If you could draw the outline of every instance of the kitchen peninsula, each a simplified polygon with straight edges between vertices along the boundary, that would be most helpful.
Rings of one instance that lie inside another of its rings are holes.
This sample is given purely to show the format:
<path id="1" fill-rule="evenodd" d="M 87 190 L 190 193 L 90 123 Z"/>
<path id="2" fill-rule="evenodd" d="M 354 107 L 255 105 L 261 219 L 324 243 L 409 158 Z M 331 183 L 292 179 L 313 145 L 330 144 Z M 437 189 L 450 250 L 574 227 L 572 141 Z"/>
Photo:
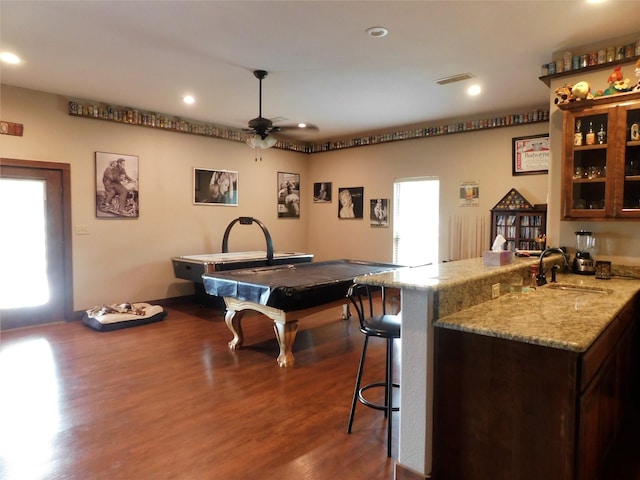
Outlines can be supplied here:
<path id="1" fill-rule="evenodd" d="M 492 267 L 483 265 L 481 257 L 432 266 L 409 268 L 377 275 L 358 277 L 357 282 L 401 288 L 403 317 L 399 454 L 395 477 L 408 480 L 428 478 L 464 480 L 470 478 L 595 479 L 607 448 L 612 443 L 631 394 L 631 377 L 638 348 L 638 279 L 615 277 L 616 272 L 626 274 L 630 271 L 614 270 L 614 278 L 606 281 L 579 275 L 558 275 L 558 285 L 546 285 L 529 292 L 509 293 L 509 286 L 529 277 L 530 267 L 540 260 L 516 258 L 510 265 Z M 545 257 L 545 269 L 562 260 L 561 255 Z M 491 300 L 492 285 L 501 284 L 501 297 Z"/>

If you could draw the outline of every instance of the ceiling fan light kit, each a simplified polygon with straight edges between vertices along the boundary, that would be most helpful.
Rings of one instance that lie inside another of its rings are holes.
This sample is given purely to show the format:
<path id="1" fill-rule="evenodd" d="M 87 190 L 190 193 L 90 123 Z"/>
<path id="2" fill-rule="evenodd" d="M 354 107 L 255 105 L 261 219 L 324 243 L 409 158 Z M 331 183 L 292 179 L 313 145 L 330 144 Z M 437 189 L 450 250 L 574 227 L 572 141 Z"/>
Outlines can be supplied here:
<path id="1" fill-rule="evenodd" d="M 252 148 L 267 149 L 273 147 L 277 143 L 277 139 L 271 136 L 267 136 L 264 138 L 257 134 L 256 134 L 249 137 L 246 141 L 247 145 L 248 145 Z"/>

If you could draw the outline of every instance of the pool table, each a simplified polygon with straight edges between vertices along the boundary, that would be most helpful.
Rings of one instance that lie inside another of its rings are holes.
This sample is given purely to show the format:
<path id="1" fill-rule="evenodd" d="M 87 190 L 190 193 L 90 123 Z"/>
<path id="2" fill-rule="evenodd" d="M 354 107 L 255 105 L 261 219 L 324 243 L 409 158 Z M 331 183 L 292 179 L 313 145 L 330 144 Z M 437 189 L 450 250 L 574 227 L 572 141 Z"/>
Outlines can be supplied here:
<path id="1" fill-rule="evenodd" d="M 204 287 L 207 294 L 223 297 L 226 307 L 225 321 L 234 338 L 229 342 L 229 348 L 235 350 L 242 347 L 243 337 L 241 322 L 244 313 L 249 310 L 257 311 L 273 320 L 275 334 L 279 344 L 280 351 L 277 362 L 280 367 L 291 367 L 294 363 L 292 348 L 296 334 L 299 319 L 325 309 L 344 304 L 347 292 L 355 277 L 395 269 L 398 265 L 352 260 L 336 260 L 322 262 L 293 264 L 207 273 L 202 275 Z"/>

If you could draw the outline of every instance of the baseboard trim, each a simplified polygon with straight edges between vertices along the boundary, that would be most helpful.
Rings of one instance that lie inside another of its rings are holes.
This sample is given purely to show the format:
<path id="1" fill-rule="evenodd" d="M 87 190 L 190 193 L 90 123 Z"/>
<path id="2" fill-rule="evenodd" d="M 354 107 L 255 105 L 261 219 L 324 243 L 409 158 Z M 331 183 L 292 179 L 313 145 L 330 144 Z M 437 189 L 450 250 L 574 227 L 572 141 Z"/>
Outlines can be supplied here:
<path id="1" fill-rule="evenodd" d="M 196 301 L 195 295 L 191 294 L 192 295 L 187 295 L 175 297 L 153 300 L 145 302 L 148 303 L 165 307 L 170 307 L 178 305 L 192 304 Z"/>
<path id="2" fill-rule="evenodd" d="M 431 478 L 431 476 L 422 474 L 415 471 L 397 462 L 396 461 L 395 470 L 395 480 L 427 480 Z"/>

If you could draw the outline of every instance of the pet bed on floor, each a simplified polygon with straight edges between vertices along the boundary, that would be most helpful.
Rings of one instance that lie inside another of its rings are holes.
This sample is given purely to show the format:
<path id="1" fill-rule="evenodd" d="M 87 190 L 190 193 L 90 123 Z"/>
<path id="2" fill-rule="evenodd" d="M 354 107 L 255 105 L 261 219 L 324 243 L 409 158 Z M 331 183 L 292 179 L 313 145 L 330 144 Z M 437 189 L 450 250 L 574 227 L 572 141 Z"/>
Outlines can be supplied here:
<path id="1" fill-rule="evenodd" d="M 94 330 L 101 331 L 108 331 L 131 327 L 156 322 L 164 319 L 167 313 L 162 306 L 145 303 L 121 303 L 123 304 L 104 305 L 87 310 L 83 318 L 83 323 Z"/>

